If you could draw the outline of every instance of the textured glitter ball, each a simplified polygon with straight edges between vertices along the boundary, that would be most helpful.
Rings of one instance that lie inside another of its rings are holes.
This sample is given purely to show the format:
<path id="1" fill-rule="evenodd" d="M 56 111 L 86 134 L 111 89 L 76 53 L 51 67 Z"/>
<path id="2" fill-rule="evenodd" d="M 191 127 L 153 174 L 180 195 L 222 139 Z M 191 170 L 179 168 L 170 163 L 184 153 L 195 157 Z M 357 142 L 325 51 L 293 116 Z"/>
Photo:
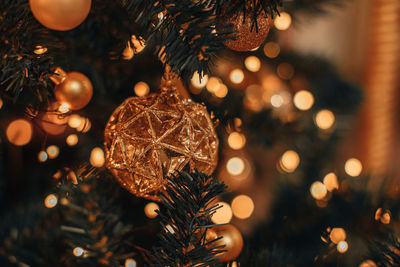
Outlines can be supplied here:
<path id="1" fill-rule="evenodd" d="M 272 21 L 268 16 L 267 18 L 264 12 L 263 12 L 258 16 L 257 21 L 257 29 L 253 20 L 253 16 L 251 12 L 246 12 L 246 14 L 241 12 L 236 16 L 229 17 L 227 18 L 222 16 L 218 19 L 220 24 L 233 24 L 233 29 L 236 33 L 235 34 L 236 39 L 224 42 L 225 46 L 235 51 L 249 51 L 257 48 L 263 43 L 267 36 L 269 32 L 271 25 Z"/>
<path id="2" fill-rule="evenodd" d="M 161 93 L 149 95 L 145 97 L 133 97 L 126 100 L 114 111 L 106 126 L 105 132 L 106 166 L 125 189 L 137 196 L 160 201 L 158 194 L 164 190 L 164 185 L 166 181 L 165 176 L 170 174 L 177 170 L 188 170 L 193 171 L 195 168 L 204 173 L 211 174 L 217 165 L 218 140 L 211 120 L 205 106 L 189 100 L 182 100 L 174 90 L 164 88 Z"/>

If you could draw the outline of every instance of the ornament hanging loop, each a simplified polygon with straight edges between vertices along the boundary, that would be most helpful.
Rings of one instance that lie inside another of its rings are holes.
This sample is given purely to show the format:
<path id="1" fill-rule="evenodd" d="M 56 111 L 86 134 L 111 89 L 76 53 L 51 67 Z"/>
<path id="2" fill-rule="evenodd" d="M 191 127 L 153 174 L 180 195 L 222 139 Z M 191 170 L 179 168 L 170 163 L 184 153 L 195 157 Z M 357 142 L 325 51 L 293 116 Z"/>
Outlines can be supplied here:
<path id="1" fill-rule="evenodd" d="M 52 70 L 53 74 L 49 75 L 49 77 L 55 85 L 59 85 L 60 84 L 66 79 L 67 73 L 60 67 L 56 67 L 56 68 Z"/>
<path id="2" fill-rule="evenodd" d="M 171 71 L 171 67 L 167 64 L 165 64 L 165 67 L 163 76 L 161 80 L 160 89 L 162 91 L 171 91 L 181 96 L 181 98 L 185 99 L 189 99 L 191 97 L 190 96 L 182 82 L 178 74 Z"/>

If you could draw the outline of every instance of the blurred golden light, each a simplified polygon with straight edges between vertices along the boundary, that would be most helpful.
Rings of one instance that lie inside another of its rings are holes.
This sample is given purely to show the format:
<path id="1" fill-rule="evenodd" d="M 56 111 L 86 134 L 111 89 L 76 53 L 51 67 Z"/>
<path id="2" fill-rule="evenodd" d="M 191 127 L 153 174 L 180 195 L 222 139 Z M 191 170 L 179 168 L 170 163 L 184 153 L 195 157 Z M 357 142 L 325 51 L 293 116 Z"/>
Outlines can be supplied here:
<path id="1" fill-rule="evenodd" d="M 75 134 L 70 134 L 66 139 L 66 143 L 70 146 L 75 146 L 78 142 L 78 136 Z"/>
<path id="2" fill-rule="evenodd" d="M 331 172 L 332 173 L 329 173 L 324 177 L 323 182 L 327 189 L 327 190 L 331 192 L 332 191 L 335 189 L 339 189 L 339 186 L 338 179 L 335 173 Z"/>
<path id="3" fill-rule="evenodd" d="M 70 105 L 66 103 L 63 103 L 59 106 L 58 111 L 62 113 L 66 113 L 70 111 Z"/>
<path id="4" fill-rule="evenodd" d="M 77 176 L 75 172 L 71 170 L 69 170 L 67 174 L 67 179 L 71 181 L 72 183 L 76 185 L 77 183 L 78 185 L 78 180 Z"/>
<path id="5" fill-rule="evenodd" d="M 221 224 L 228 223 L 231 221 L 232 217 L 232 210 L 229 204 L 225 202 L 218 202 L 217 204 L 221 207 L 219 208 L 218 208 L 211 218 L 214 223 L 217 224 Z"/>
<path id="6" fill-rule="evenodd" d="M 231 265 L 231 267 L 238 267 L 238 265 L 236 261 L 233 261 Z"/>
<path id="7" fill-rule="evenodd" d="M 278 44 L 274 42 L 269 42 L 265 44 L 264 49 L 264 53 L 267 57 L 272 58 L 274 58 L 278 56 L 280 52 L 280 48 L 279 44 Z"/>
<path id="8" fill-rule="evenodd" d="M 387 212 L 383 214 L 381 219 L 379 220 L 384 224 L 389 224 L 391 220 L 391 218 L 390 213 Z"/>
<path id="9" fill-rule="evenodd" d="M 79 257 L 83 255 L 84 253 L 84 249 L 80 247 L 77 247 L 73 249 L 73 252 L 74 256 Z"/>
<path id="10" fill-rule="evenodd" d="M 202 77 L 200 77 L 199 73 L 196 71 L 193 75 L 191 80 L 191 84 L 195 87 L 199 89 L 205 87 L 208 81 L 208 75 L 202 75 Z"/>
<path id="11" fill-rule="evenodd" d="M 237 157 L 231 157 L 227 162 L 226 167 L 229 174 L 234 175 L 239 175 L 243 172 L 245 168 L 245 164 L 243 160 L 241 158 Z"/>
<path id="12" fill-rule="evenodd" d="M 91 126 L 90 120 L 87 118 L 83 118 L 82 116 L 80 123 L 80 125 L 75 129 L 78 131 L 86 132 L 90 130 Z"/>
<path id="13" fill-rule="evenodd" d="M 375 220 L 380 220 L 381 217 L 383 212 L 382 209 L 383 208 L 378 208 L 375 214 Z"/>
<path id="14" fill-rule="evenodd" d="M 242 120 L 239 118 L 234 118 L 234 125 L 236 128 L 240 128 L 242 125 Z"/>
<path id="15" fill-rule="evenodd" d="M 282 96 L 278 94 L 275 94 L 271 96 L 270 101 L 271 105 L 276 108 L 278 108 L 282 106 L 284 102 L 284 100 Z"/>
<path id="16" fill-rule="evenodd" d="M 149 218 L 152 218 L 150 219 L 157 217 L 158 214 L 157 214 L 156 210 L 159 210 L 159 208 L 158 204 L 154 202 L 151 202 L 147 204 L 146 205 L 144 208 L 145 215 Z"/>
<path id="17" fill-rule="evenodd" d="M 92 166 L 97 167 L 102 167 L 104 164 L 105 160 L 104 151 L 100 147 L 96 147 L 92 149 L 90 157 L 90 162 Z"/>
<path id="18" fill-rule="evenodd" d="M 371 260 L 367 260 L 363 262 L 358 266 L 361 267 L 377 267 L 376 263 Z"/>
<path id="19" fill-rule="evenodd" d="M 315 120 L 316 125 L 321 129 L 326 130 L 332 127 L 335 121 L 335 117 L 333 113 L 329 110 L 325 110 L 327 109 L 319 111 L 316 115 Z"/>
<path id="20" fill-rule="evenodd" d="M 342 228 L 333 228 L 330 233 L 330 238 L 333 243 L 337 244 L 341 242 L 341 241 L 345 241 L 346 237 L 346 233 L 344 229 Z"/>
<path id="21" fill-rule="evenodd" d="M 123 59 L 125 60 L 129 60 L 133 58 L 134 54 L 134 49 L 130 46 L 129 42 L 128 44 L 123 51 L 122 56 Z"/>
<path id="22" fill-rule="evenodd" d="M 83 119 L 77 114 L 73 114 L 69 116 L 68 121 L 68 125 L 72 128 L 77 128 L 79 127 L 81 123 L 81 119 Z"/>
<path id="23" fill-rule="evenodd" d="M 222 83 L 220 79 L 216 77 L 210 77 L 207 82 L 206 87 L 209 92 L 214 93 L 219 89 L 221 83 Z"/>
<path id="24" fill-rule="evenodd" d="M 45 199 L 44 203 L 46 208 L 52 208 L 56 206 L 58 202 L 58 201 L 57 197 L 53 194 L 49 194 L 51 195 L 48 195 Z"/>
<path id="25" fill-rule="evenodd" d="M 142 81 L 139 81 L 134 87 L 134 91 L 136 95 L 140 97 L 143 96 L 147 95 L 150 91 L 150 89 L 147 83 Z"/>
<path id="26" fill-rule="evenodd" d="M 337 244 L 337 248 L 338 252 L 343 253 L 345 253 L 348 249 L 348 243 L 345 241 L 341 241 Z"/>
<path id="27" fill-rule="evenodd" d="M 87 119 L 85 125 L 85 126 L 82 130 L 83 134 L 84 133 L 88 132 L 91 128 L 91 123 L 89 119 Z"/>
<path id="28" fill-rule="evenodd" d="M 219 98 L 223 98 L 227 95 L 228 91 L 228 87 L 224 84 L 220 84 L 218 88 L 215 92 L 215 96 L 217 96 Z"/>
<path id="29" fill-rule="evenodd" d="M 280 162 L 280 166 L 281 166 L 283 170 L 289 173 L 294 171 L 298 166 L 300 162 L 300 158 L 296 151 L 291 150 L 287 150 L 281 157 Z"/>
<path id="30" fill-rule="evenodd" d="M 246 138 L 243 134 L 236 132 L 232 132 L 228 137 L 228 144 L 230 147 L 231 148 L 235 150 L 239 150 L 239 149 L 243 148 L 246 142 Z"/>
<path id="31" fill-rule="evenodd" d="M 389 224 L 391 220 L 391 216 L 389 211 L 383 211 L 383 209 L 382 208 L 378 208 L 375 215 L 375 220 L 381 221 L 381 223 L 385 224 Z"/>
<path id="32" fill-rule="evenodd" d="M 87 119 L 83 117 L 80 117 L 78 128 L 77 126 L 76 129 L 78 131 L 82 131 L 86 124 Z"/>
<path id="33" fill-rule="evenodd" d="M 320 181 L 316 181 L 311 185 L 310 190 L 311 194 L 315 199 L 320 200 L 326 197 L 327 193 L 327 189 L 325 185 L 321 182 Z"/>
<path id="34" fill-rule="evenodd" d="M 0 97 L 0 109 L 1 109 L 3 105 L 3 101 Z"/>
<path id="35" fill-rule="evenodd" d="M 263 107 L 264 106 L 263 99 L 263 88 L 262 88 L 257 84 L 252 84 L 246 88 L 245 95 L 245 101 L 244 103 L 246 108 L 255 111 L 260 111 Z"/>
<path id="36" fill-rule="evenodd" d="M 294 95 L 293 101 L 295 106 L 300 110 L 309 110 L 312 106 L 314 102 L 314 98 L 312 94 L 309 91 L 303 90 L 299 91 Z"/>
<path id="37" fill-rule="evenodd" d="M 138 38 L 134 35 L 131 36 L 131 41 L 135 50 L 135 53 L 140 53 L 145 47 L 145 41 L 142 37 L 138 36 L 140 37 Z"/>
<path id="38" fill-rule="evenodd" d="M 6 135 L 9 142 L 17 146 L 21 146 L 25 145 L 31 141 L 32 135 L 33 130 L 30 122 L 26 120 L 22 119 L 17 119 L 9 124 L 6 130 Z"/>
<path id="39" fill-rule="evenodd" d="M 285 80 L 289 80 L 293 77 L 294 73 L 294 69 L 292 65 L 288 63 L 280 63 L 277 68 L 277 73 L 280 78 Z"/>
<path id="40" fill-rule="evenodd" d="M 248 70 L 252 72 L 256 72 L 260 70 L 261 66 L 261 62 L 259 58 L 255 56 L 250 56 L 246 58 L 244 62 L 245 66 Z"/>
<path id="41" fill-rule="evenodd" d="M 60 203 L 62 205 L 68 205 L 69 203 L 68 199 L 64 197 L 65 198 L 61 198 Z"/>
<path id="42" fill-rule="evenodd" d="M 46 151 L 50 159 L 52 159 L 56 158 L 59 154 L 59 150 L 58 146 L 54 145 L 52 145 L 47 147 Z"/>
<path id="43" fill-rule="evenodd" d="M 173 234 L 175 233 L 175 231 L 171 225 L 167 225 L 166 228 L 166 230 Z"/>
<path id="44" fill-rule="evenodd" d="M 61 170 L 57 170 L 57 172 L 53 174 L 52 178 L 53 177 L 55 179 L 60 179 L 62 176 L 62 174 Z"/>
<path id="45" fill-rule="evenodd" d="M 34 53 L 38 55 L 43 54 L 47 52 L 47 48 L 45 47 L 40 46 L 42 45 L 37 45 L 35 48 Z"/>
<path id="46" fill-rule="evenodd" d="M 144 39 L 140 37 L 137 39 L 135 35 L 132 35 L 131 40 L 131 42 L 128 42 L 122 54 L 122 58 L 126 60 L 129 60 L 133 58 L 134 54 L 141 52 L 144 48 L 145 47 L 144 43 Z M 133 44 L 133 48 L 132 46 Z"/>
<path id="47" fill-rule="evenodd" d="M 362 165 L 361 161 L 355 158 L 351 158 L 347 160 L 345 164 L 345 172 L 350 176 L 355 177 L 360 175 L 362 171 Z"/>
<path id="48" fill-rule="evenodd" d="M 136 261 L 134 259 L 128 258 L 130 259 L 126 259 L 125 262 L 125 267 L 136 267 L 137 265 Z"/>
<path id="49" fill-rule="evenodd" d="M 232 202 L 231 204 L 233 215 L 240 219 L 245 219 L 250 217 L 254 210 L 254 203 L 252 199 L 248 196 L 244 195 L 240 195 L 236 197 L 235 197 Z"/>
<path id="50" fill-rule="evenodd" d="M 44 151 L 40 151 L 38 155 L 38 158 L 39 162 L 45 162 L 48 158 L 48 154 Z"/>
<path id="51" fill-rule="evenodd" d="M 289 14 L 286 12 L 280 12 L 280 16 L 277 16 L 274 21 L 274 23 L 275 27 L 279 30 L 286 30 L 290 27 L 292 20 L 290 14 Z"/>
<path id="52" fill-rule="evenodd" d="M 244 79 L 244 74 L 242 70 L 240 69 L 235 69 L 231 71 L 230 76 L 229 76 L 232 83 L 236 84 L 240 84 Z"/>
<path id="53" fill-rule="evenodd" d="M 265 91 L 276 91 L 281 89 L 283 84 L 282 80 L 274 74 L 269 74 L 262 77 L 262 79 L 261 84 L 262 82 L 262 87 L 264 90 Z"/>

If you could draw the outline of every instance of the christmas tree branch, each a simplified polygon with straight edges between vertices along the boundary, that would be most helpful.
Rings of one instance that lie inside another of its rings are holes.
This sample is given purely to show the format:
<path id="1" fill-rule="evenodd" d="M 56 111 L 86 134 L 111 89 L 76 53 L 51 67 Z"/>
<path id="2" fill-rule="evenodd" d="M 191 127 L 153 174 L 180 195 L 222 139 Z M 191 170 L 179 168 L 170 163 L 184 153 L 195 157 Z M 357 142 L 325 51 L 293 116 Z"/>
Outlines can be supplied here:
<path id="1" fill-rule="evenodd" d="M 13 257 L 8 261 L 19 262 L 32 266 L 47 266 L 51 263 L 55 266 L 121 266 L 128 260 L 132 258 L 140 258 L 144 251 L 138 244 L 134 244 L 134 238 L 137 229 L 126 218 L 120 204 L 123 194 L 123 189 L 112 179 L 101 179 L 89 167 L 83 167 L 75 172 L 68 168 L 62 177 L 57 177 L 60 183 L 56 191 L 45 198 L 44 205 L 42 200 L 36 205 L 28 205 L 20 215 L 24 222 L 20 227 L 14 225 L 9 237 L 4 236 L 5 243 L 0 245 L 0 254 Z M 11 218 L 6 221 L 15 222 L 18 218 Z M 29 228 L 30 235 L 24 234 Z M 40 243 L 40 248 L 34 245 Z M 45 215 L 42 218 L 39 214 Z M 1 228 L 6 229 L 6 225 Z"/>
<path id="2" fill-rule="evenodd" d="M 373 266 L 400 266 L 400 255 L 399 253 L 400 249 L 400 245 L 399 238 L 395 236 L 394 232 L 388 232 L 384 241 L 376 241 L 370 244 L 369 251 L 368 260 L 372 261 L 376 264 Z"/>
<path id="3" fill-rule="evenodd" d="M 213 266 L 218 263 L 216 255 L 221 252 L 221 247 L 216 247 L 212 245 L 218 239 L 210 240 L 206 238 L 208 229 L 214 226 L 211 221 L 211 216 L 219 206 L 212 205 L 215 197 L 223 193 L 226 186 L 215 178 L 196 171 L 193 173 L 180 172 L 169 177 L 166 191 L 162 196 L 164 208 L 159 211 L 160 222 L 162 227 L 162 231 L 159 235 L 159 246 L 154 248 L 154 253 L 149 256 L 153 266 Z"/>

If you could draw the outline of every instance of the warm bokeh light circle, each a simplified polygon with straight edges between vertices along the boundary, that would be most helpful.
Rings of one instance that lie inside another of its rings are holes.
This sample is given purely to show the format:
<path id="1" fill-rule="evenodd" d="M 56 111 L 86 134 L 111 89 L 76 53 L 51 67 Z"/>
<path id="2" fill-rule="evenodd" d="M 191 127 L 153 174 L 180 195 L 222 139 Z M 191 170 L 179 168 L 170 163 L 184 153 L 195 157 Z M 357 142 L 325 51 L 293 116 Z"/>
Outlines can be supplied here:
<path id="1" fill-rule="evenodd" d="M 244 195 L 239 195 L 233 199 L 231 206 L 232 207 L 232 211 L 234 216 L 240 219 L 244 219 L 249 218 L 252 214 L 254 210 L 254 203 L 252 199 L 248 196 Z"/>
<path id="2" fill-rule="evenodd" d="M 32 124 L 28 121 L 24 119 L 19 119 L 15 120 L 9 124 L 6 130 L 6 135 L 9 142 L 17 146 L 23 146 L 29 143 L 32 137 L 33 131 Z"/>

